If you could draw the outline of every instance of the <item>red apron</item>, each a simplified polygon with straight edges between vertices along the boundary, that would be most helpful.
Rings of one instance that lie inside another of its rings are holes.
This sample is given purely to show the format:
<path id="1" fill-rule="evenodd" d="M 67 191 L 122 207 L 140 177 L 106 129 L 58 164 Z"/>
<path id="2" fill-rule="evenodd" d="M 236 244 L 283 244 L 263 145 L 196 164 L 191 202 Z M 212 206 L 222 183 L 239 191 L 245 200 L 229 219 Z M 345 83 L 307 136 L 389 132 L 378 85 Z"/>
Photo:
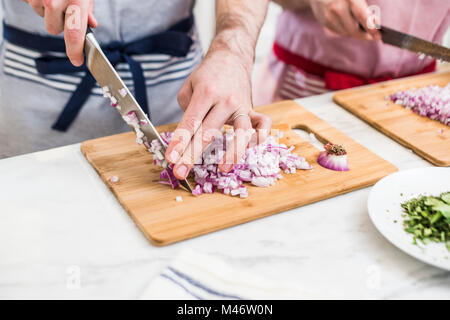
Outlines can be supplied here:
<path id="1" fill-rule="evenodd" d="M 400 77 L 385 76 L 374 78 L 366 78 L 329 67 L 323 65 L 315 62 L 296 54 L 290 52 L 274 42 L 273 50 L 276 57 L 281 61 L 288 65 L 291 65 L 306 72 L 320 77 L 324 79 L 326 89 L 333 90 L 340 90 L 380 82 L 395 79 Z M 412 76 L 432 72 L 436 70 L 436 61 L 433 62 L 418 72 L 407 76 Z"/>

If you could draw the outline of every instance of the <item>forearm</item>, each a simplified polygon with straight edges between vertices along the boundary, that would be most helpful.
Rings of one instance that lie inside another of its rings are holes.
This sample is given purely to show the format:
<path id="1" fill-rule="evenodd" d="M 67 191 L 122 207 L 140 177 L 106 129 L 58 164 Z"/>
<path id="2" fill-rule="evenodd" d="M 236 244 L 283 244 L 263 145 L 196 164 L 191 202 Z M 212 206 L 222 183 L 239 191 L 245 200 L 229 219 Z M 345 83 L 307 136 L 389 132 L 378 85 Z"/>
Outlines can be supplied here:
<path id="1" fill-rule="evenodd" d="M 216 21 L 216 35 L 209 50 L 208 55 L 218 50 L 227 50 L 239 56 L 246 69 L 250 72 L 254 59 L 254 53 L 257 40 L 266 15 L 269 0 L 247 1 L 249 0 L 217 0 Z"/>
<path id="2" fill-rule="evenodd" d="M 284 9 L 293 10 L 300 10 L 309 7 L 309 0 L 271 0 L 274 2 L 278 4 L 284 8 Z"/>

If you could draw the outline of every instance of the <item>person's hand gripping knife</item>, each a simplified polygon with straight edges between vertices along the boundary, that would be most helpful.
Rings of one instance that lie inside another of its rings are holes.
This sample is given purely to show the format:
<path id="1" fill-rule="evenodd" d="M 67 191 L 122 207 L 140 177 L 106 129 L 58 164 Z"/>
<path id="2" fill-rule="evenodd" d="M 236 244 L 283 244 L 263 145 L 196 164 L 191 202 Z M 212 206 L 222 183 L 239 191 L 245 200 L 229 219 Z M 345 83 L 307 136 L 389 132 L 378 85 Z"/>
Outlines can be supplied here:
<path id="1" fill-rule="evenodd" d="M 174 164 L 174 174 L 179 179 L 185 179 L 196 162 L 200 160 L 204 151 L 220 133 L 224 125 L 228 124 L 234 126 L 235 136 L 227 147 L 227 151 L 219 165 L 219 169 L 223 172 L 229 172 L 238 161 L 242 158 L 249 143 L 256 144 L 265 141 L 270 131 L 271 119 L 252 110 L 251 85 L 251 71 L 253 64 L 255 47 L 259 32 L 264 20 L 268 5 L 268 0 L 249 1 L 245 0 L 218 0 L 216 15 L 216 35 L 203 61 L 185 82 L 178 94 L 178 101 L 181 107 L 185 112 L 166 151 L 166 159 L 169 163 Z"/>
<path id="2" fill-rule="evenodd" d="M 98 24 L 94 16 L 94 0 L 23 0 L 31 5 L 35 12 L 45 19 L 46 28 L 49 33 L 53 35 L 57 35 L 64 31 L 64 38 L 66 46 L 67 55 L 74 66 L 81 66 L 84 61 L 84 46 L 86 30 L 88 25 L 93 28 L 96 28 Z"/>
<path id="3" fill-rule="evenodd" d="M 285 8 L 294 11 L 303 9 L 310 7 L 317 21 L 326 29 L 328 33 L 343 36 L 353 37 L 362 40 L 381 40 L 381 33 L 375 28 L 379 23 L 379 17 L 371 12 L 366 0 L 273 0 Z"/>

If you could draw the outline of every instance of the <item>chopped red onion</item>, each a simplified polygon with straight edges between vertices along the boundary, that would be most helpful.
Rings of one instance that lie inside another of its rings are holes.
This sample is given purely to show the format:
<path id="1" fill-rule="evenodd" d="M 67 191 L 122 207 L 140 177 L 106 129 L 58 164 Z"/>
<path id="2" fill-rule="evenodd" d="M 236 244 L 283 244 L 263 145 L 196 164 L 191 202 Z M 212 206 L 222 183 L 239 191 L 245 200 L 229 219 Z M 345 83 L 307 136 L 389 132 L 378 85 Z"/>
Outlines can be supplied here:
<path id="1" fill-rule="evenodd" d="M 104 86 L 103 88 L 102 86 L 103 96 L 106 98 L 111 98 L 111 95 L 110 90 L 108 86 Z"/>
<path id="2" fill-rule="evenodd" d="M 203 189 L 204 193 L 208 193 L 212 194 L 214 192 L 214 188 L 211 182 L 208 181 L 203 184 Z"/>
<path id="3" fill-rule="evenodd" d="M 249 194 L 246 188 L 244 187 L 240 187 L 240 195 L 239 193 L 240 198 L 242 198 L 243 199 L 248 197 L 249 195 Z"/>
<path id="4" fill-rule="evenodd" d="M 126 88 L 121 88 L 123 89 L 119 89 L 118 92 L 123 99 L 127 94 L 127 92 Z"/>
<path id="5" fill-rule="evenodd" d="M 233 168 L 229 173 L 224 173 L 218 170 L 218 165 L 221 161 L 225 153 L 227 144 L 223 140 L 233 139 L 234 133 L 232 130 L 228 130 L 221 136 L 216 137 L 212 144 L 205 151 L 202 157 L 202 164 L 195 164 L 192 170 L 196 186 L 192 192 L 194 196 L 198 196 L 204 193 L 213 193 L 214 189 L 219 190 L 227 195 L 238 196 L 244 198 L 248 198 L 248 191 L 244 183 L 249 182 L 258 187 L 269 187 L 275 184 L 277 180 L 282 178 L 281 170 L 285 171 L 288 175 L 294 173 L 298 170 L 308 170 L 313 167 L 302 157 L 292 152 L 295 147 L 288 148 L 286 145 L 277 143 L 275 137 L 271 136 L 263 143 L 257 146 L 247 149 L 244 156 Z M 161 142 L 157 140 L 153 140 L 150 144 L 149 152 L 153 153 L 155 165 L 163 166 L 165 162 Z M 165 132 L 160 135 L 165 143 L 169 143 L 173 136 L 173 132 Z"/>
<path id="6" fill-rule="evenodd" d="M 113 96 L 112 95 L 110 99 L 111 101 L 111 106 L 116 107 L 118 104 L 118 100 Z"/>
<path id="7" fill-rule="evenodd" d="M 126 123 L 134 128 L 136 135 L 136 143 L 140 145 L 144 145 L 148 151 L 154 154 L 157 153 L 157 159 L 154 159 L 154 163 L 164 168 L 168 168 L 168 164 L 165 160 L 160 150 L 156 149 L 156 145 L 151 145 L 148 140 L 144 133 L 142 132 L 141 127 L 147 124 L 147 122 L 144 118 L 140 120 L 136 111 L 133 110 L 122 116 L 122 117 Z M 110 88 L 105 85 L 102 89 L 104 96 L 111 100 L 111 106 L 121 110 L 121 107 L 118 103 L 117 98 L 111 95 Z M 178 181 L 173 177 L 175 182 L 172 181 L 173 179 L 166 179 L 166 181 L 162 181 L 160 182 L 170 184 L 175 189 L 178 185 Z M 126 87 L 118 90 L 119 93 L 122 98 L 126 96 L 127 92 Z M 159 155 L 157 152 L 159 151 Z"/>
<path id="8" fill-rule="evenodd" d="M 143 132 L 142 132 L 140 124 L 141 123 L 136 112 L 137 111 L 131 111 L 124 115 L 123 118 L 127 123 L 129 125 L 133 127 L 135 131 L 136 135 L 136 143 L 140 145 L 144 145 L 151 153 L 155 153 L 156 150 L 153 150 L 151 145 L 149 143 L 147 138 Z M 164 162 L 164 158 L 162 155 L 162 160 L 158 162 L 155 161 L 155 164 L 157 164 L 164 167 L 164 168 L 168 166 Z"/>
<path id="9" fill-rule="evenodd" d="M 110 178 L 110 182 L 115 183 L 117 183 L 119 181 L 119 177 L 118 176 L 114 176 Z"/>
<path id="10" fill-rule="evenodd" d="M 261 176 L 259 177 L 253 177 L 251 181 L 252 184 L 258 187 L 268 187 L 272 185 L 273 183 L 274 178 Z"/>
<path id="11" fill-rule="evenodd" d="M 232 190 L 231 191 L 231 196 L 235 196 L 240 195 L 240 190 L 238 189 L 234 189 Z"/>
<path id="12" fill-rule="evenodd" d="M 103 88 L 102 86 L 103 96 L 106 98 L 110 99 L 110 103 L 111 107 L 118 108 L 120 111 L 121 109 L 122 108 L 118 105 L 118 101 L 111 93 L 109 87 L 105 86 Z"/>
<path id="13" fill-rule="evenodd" d="M 135 128 L 135 130 L 137 138 L 143 138 L 145 136 L 144 133 L 139 129 L 141 128 Z"/>
<path id="14" fill-rule="evenodd" d="M 439 121 L 446 125 L 450 125 L 450 82 L 444 87 L 442 87 L 435 85 L 426 86 L 416 90 L 412 89 L 404 91 L 399 91 L 390 96 L 391 100 L 395 103 L 403 106 L 422 116 Z"/>
<path id="15" fill-rule="evenodd" d="M 135 129 L 140 127 L 139 124 L 139 120 L 136 111 L 131 111 L 129 112 L 123 116 L 123 118 L 127 124 L 135 128 Z"/>
<path id="16" fill-rule="evenodd" d="M 161 172 L 160 177 L 160 183 L 169 185 L 174 189 L 176 189 L 179 185 L 179 183 L 173 173 L 172 168 L 167 167 Z"/>
<path id="17" fill-rule="evenodd" d="M 200 196 L 203 192 L 202 188 L 199 184 L 197 185 L 196 186 L 192 192 L 193 195 L 196 196 Z"/>

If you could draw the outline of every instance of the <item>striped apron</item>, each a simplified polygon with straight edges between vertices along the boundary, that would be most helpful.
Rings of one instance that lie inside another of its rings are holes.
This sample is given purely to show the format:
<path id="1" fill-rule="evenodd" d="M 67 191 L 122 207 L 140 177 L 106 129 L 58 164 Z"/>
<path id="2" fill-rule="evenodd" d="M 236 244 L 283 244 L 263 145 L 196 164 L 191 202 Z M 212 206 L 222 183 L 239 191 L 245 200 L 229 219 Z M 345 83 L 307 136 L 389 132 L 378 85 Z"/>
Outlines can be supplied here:
<path id="1" fill-rule="evenodd" d="M 295 99 L 338 90 L 342 90 L 365 85 L 396 79 L 400 77 L 388 76 L 382 76 L 374 78 L 368 78 L 360 76 L 334 68 L 326 66 L 289 51 L 275 42 L 273 48 L 273 53 L 277 60 L 286 65 L 285 73 L 279 84 L 279 96 L 283 99 Z M 433 72 L 436 70 L 436 61 L 434 60 L 419 71 L 406 75 L 407 76 L 413 76 Z"/>
<path id="2" fill-rule="evenodd" d="M 51 148 L 129 130 L 119 115 L 102 96 L 101 90 L 84 67 L 76 68 L 71 65 L 65 55 L 62 37 L 51 37 L 46 34 L 42 19 L 33 12 L 27 4 L 13 0 L 3 0 L 5 12 L 4 39 L 1 50 L 0 93 L 0 158 Z M 96 3 L 96 16 L 99 21 L 99 28 L 95 31 L 96 36 L 121 77 L 134 93 L 138 101 L 156 125 L 177 121 L 183 114 L 176 101 L 177 91 L 202 58 L 202 53 L 191 17 L 192 1 L 178 0 L 162 2 L 154 0 L 146 2 L 132 0 L 98 1 Z M 23 25 L 7 17 L 10 12 L 25 15 L 34 20 L 38 31 L 31 30 L 26 17 Z M 136 30 L 130 30 L 128 21 L 135 26 Z"/>

